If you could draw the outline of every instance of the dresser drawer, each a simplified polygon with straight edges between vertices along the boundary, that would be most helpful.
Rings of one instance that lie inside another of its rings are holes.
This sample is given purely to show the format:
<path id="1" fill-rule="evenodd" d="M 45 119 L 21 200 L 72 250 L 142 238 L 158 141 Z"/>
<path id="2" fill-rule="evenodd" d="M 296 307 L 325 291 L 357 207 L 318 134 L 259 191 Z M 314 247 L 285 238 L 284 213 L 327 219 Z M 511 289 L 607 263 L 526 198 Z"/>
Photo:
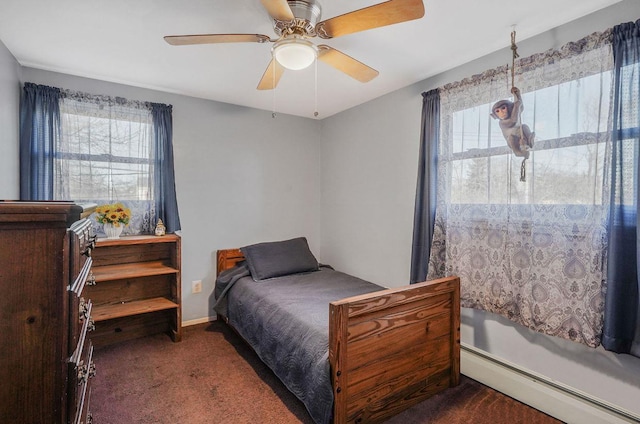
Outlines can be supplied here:
<path id="1" fill-rule="evenodd" d="M 95 279 L 91 271 L 92 265 L 92 258 L 88 257 L 78 275 L 69 288 L 69 348 L 69 355 L 72 355 L 77 346 L 84 327 L 86 327 L 86 332 L 94 331 L 95 327 L 91 315 L 91 302 L 85 294 L 85 286 L 95 284 Z"/>
<path id="2" fill-rule="evenodd" d="M 86 338 L 80 340 L 85 343 L 78 344 L 78 349 L 71 358 L 69 365 L 68 404 L 68 410 L 69 422 L 74 424 L 85 423 L 91 423 L 91 417 L 89 408 L 91 388 L 91 384 L 96 371 L 93 359 L 93 353 L 94 349 L 90 339 Z"/>
<path id="3" fill-rule="evenodd" d="M 73 424 L 93 424 L 93 419 L 89 407 L 90 403 L 91 387 L 90 382 L 88 382 L 86 387 L 85 394 L 82 399 L 81 403 L 78 408 L 78 413 L 74 421 L 69 421 Z"/>
<path id="4" fill-rule="evenodd" d="M 71 237 L 71 250 L 70 254 L 71 260 L 71 266 L 70 283 L 73 283 L 81 269 L 85 266 L 85 262 L 91 257 L 93 249 L 95 248 L 97 237 L 94 232 L 91 222 L 86 217 L 76 222 L 70 227 Z"/>
<path id="5" fill-rule="evenodd" d="M 93 345 L 87 334 L 96 328 L 92 316 L 93 303 L 87 294 L 86 287 L 95 284 L 95 279 L 92 273 L 93 260 L 92 253 L 96 243 L 96 238 L 90 221 L 85 218 L 74 223 L 69 229 L 70 237 L 70 266 L 68 291 L 69 299 L 69 331 L 68 346 L 69 352 L 67 398 L 67 419 L 70 424 L 91 423 L 89 404 L 92 378 L 95 374 L 95 366 L 93 360 Z"/>

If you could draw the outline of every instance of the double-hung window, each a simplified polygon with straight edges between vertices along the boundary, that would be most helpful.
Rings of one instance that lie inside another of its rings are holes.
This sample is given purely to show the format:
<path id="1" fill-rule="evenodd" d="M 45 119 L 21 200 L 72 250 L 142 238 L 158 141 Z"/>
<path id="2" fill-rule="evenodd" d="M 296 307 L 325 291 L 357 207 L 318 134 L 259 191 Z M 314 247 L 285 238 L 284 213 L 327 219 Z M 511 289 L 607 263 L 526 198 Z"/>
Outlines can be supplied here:
<path id="1" fill-rule="evenodd" d="M 125 231 L 131 234 L 149 232 L 155 219 L 153 180 L 154 163 L 152 114 L 147 104 L 97 96 L 70 94 L 62 99 L 60 106 L 61 136 L 57 144 L 54 162 L 54 198 L 102 203 L 122 202 L 133 211 L 132 221 Z"/>
<path id="2" fill-rule="evenodd" d="M 609 94 L 611 90 L 611 70 L 523 94 L 525 108 L 521 120 L 535 130 L 534 148 L 530 153 L 530 159 L 525 162 L 525 181 L 520 181 L 521 158 L 515 156 L 506 144 L 497 120 L 490 117 L 492 104 L 488 103 L 453 112 L 451 116 L 451 142 L 450 146 L 451 176 L 451 203 L 569 205 L 574 204 L 587 205 L 602 204 L 606 142 L 608 138 L 609 122 Z"/>
<path id="3" fill-rule="evenodd" d="M 163 220 L 168 232 L 180 231 L 180 224 L 176 194 L 173 155 L 172 105 L 127 100 L 119 97 L 99 96 L 26 82 L 24 86 L 20 110 L 20 198 L 24 200 L 55 200 L 98 203 L 123 203 L 132 213 L 124 234 L 151 233 L 159 219 Z M 102 226 L 94 222 L 97 231 L 102 232 Z"/>
<path id="4" fill-rule="evenodd" d="M 590 38 L 516 62 L 517 70 L 516 86 L 521 90 L 524 107 L 520 120 L 534 131 L 534 146 L 527 160 L 515 155 L 508 146 L 497 121 L 490 117 L 492 105 L 497 101 L 511 97 L 509 71 L 505 66 L 444 87 L 440 90 L 441 120 L 438 156 L 438 203 L 429 270 L 429 278 L 445 274 L 462 276 L 462 306 L 498 313 L 533 330 L 595 346 L 599 345 L 602 326 L 603 286 L 605 275 L 606 224 L 609 196 L 607 175 L 610 144 L 612 57 L 606 34 L 595 34 Z"/>

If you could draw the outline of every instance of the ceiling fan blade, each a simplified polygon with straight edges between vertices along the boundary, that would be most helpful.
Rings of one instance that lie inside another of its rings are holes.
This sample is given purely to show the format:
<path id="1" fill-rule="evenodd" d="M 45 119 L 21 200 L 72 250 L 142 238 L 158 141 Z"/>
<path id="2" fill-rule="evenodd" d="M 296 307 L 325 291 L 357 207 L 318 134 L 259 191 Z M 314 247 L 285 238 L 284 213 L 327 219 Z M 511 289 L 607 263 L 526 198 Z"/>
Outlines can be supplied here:
<path id="1" fill-rule="evenodd" d="M 344 73 L 361 82 L 369 82 L 379 74 L 378 71 L 337 50 L 327 45 L 318 45 L 318 59 Z"/>
<path id="2" fill-rule="evenodd" d="M 328 39 L 366 30 L 408 21 L 420 18 L 424 16 L 424 5 L 422 0 L 390 0 L 372 6 L 357 10 L 320 22 L 316 26 L 316 33 L 322 38 Z"/>
<path id="3" fill-rule="evenodd" d="M 263 43 L 271 41 L 270 37 L 260 34 L 202 34 L 198 35 L 185 35 L 165 36 L 163 40 L 172 45 L 186 45 L 203 44 L 226 43 L 231 43 L 252 42 Z"/>
<path id="4" fill-rule="evenodd" d="M 291 21 L 295 18 L 287 0 L 261 0 L 262 4 L 272 18 L 283 21 Z"/>
<path id="5" fill-rule="evenodd" d="M 274 89 L 277 85 L 281 77 L 284 72 L 285 68 L 281 65 L 274 59 L 272 59 L 264 73 L 257 87 L 258 90 L 269 90 Z"/>

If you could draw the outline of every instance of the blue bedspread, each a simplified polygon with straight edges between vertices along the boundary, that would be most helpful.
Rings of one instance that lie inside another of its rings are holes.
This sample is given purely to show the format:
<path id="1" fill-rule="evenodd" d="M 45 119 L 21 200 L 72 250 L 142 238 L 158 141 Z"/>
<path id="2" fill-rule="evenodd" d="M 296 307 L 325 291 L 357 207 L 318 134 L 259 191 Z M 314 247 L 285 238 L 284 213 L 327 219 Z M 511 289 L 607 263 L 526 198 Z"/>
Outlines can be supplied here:
<path id="1" fill-rule="evenodd" d="M 242 265 L 237 269 L 221 274 L 216 284 L 217 311 L 228 318 L 229 322 L 254 349 L 261 359 L 304 404 L 314 421 L 319 424 L 329 423 L 332 416 L 333 401 L 328 350 L 329 302 L 348 297 L 383 290 L 380 286 L 334 270 L 329 267 L 321 267 L 319 271 L 285 276 L 256 282 L 249 275 L 248 271 Z M 222 303 L 223 291 L 226 295 Z M 225 290 L 231 284 L 231 289 Z"/>

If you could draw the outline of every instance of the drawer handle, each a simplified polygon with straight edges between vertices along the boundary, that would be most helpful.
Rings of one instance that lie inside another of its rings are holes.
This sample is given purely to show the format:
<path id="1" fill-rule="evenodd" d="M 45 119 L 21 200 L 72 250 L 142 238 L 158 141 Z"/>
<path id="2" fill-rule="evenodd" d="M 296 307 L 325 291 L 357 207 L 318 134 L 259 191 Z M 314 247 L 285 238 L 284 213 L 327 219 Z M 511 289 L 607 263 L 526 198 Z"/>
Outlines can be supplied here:
<path id="1" fill-rule="evenodd" d="M 96 367 L 94 362 L 92 360 L 89 367 L 88 376 L 90 378 L 94 378 L 96 375 Z"/>
<path id="2" fill-rule="evenodd" d="M 88 370 L 87 366 L 83 366 L 78 369 L 78 386 L 79 386 L 85 383 L 88 377 Z"/>
<path id="3" fill-rule="evenodd" d="M 80 297 L 79 310 L 79 318 L 81 321 L 87 318 L 88 318 L 88 307 L 86 303 L 84 298 Z"/>
<path id="4" fill-rule="evenodd" d="M 82 366 L 78 371 L 78 385 L 81 385 L 87 382 L 88 379 L 95 377 L 96 373 L 96 369 L 95 364 L 92 360 L 90 364 Z"/>
<path id="5" fill-rule="evenodd" d="M 95 331 L 96 327 L 95 324 L 95 320 L 94 322 L 93 318 L 89 318 L 89 324 L 88 322 L 87 332 L 90 332 Z"/>
<path id="6" fill-rule="evenodd" d="M 86 285 L 89 286 L 95 286 L 96 284 L 96 279 L 92 271 L 90 271 L 90 273 L 87 279 Z"/>
<path id="7" fill-rule="evenodd" d="M 87 415 L 87 419 L 86 423 L 89 424 L 93 424 L 93 417 L 91 412 L 90 411 Z"/>
<path id="8" fill-rule="evenodd" d="M 88 239 L 88 243 L 83 253 L 83 255 L 88 256 L 86 257 L 91 257 L 91 253 L 94 248 L 95 248 L 97 239 L 97 234 L 92 235 L 94 236 L 89 236 Z"/>

